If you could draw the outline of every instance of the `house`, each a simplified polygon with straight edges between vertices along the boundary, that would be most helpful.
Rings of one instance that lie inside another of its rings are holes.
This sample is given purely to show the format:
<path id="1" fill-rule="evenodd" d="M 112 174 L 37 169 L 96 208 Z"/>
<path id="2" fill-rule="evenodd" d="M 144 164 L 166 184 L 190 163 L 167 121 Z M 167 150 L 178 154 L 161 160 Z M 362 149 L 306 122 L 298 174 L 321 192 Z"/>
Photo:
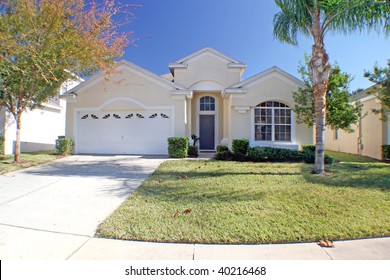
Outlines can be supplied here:
<path id="1" fill-rule="evenodd" d="M 304 83 L 275 66 L 243 81 L 242 77 L 247 65 L 211 48 L 206 47 L 174 62 L 169 65 L 170 74 L 159 76 L 128 61 L 122 61 L 117 64 L 111 79 L 107 81 L 102 74 L 96 75 L 73 89 L 63 96 L 67 101 L 66 136 L 75 140 L 75 153 L 122 154 L 167 154 L 167 138 L 173 136 L 189 136 L 194 134 L 200 137 L 199 147 L 201 151 L 214 151 L 217 145 L 231 145 L 233 139 L 246 138 L 250 140 L 251 146 L 267 146 L 299 149 L 301 145 L 313 143 L 313 131 L 304 124 L 297 124 L 295 115 L 290 108 L 294 106 L 292 92 Z"/>
<path id="2" fill-rule="evenodd" d="M 65 133 L 65 125 L 66 101 L 60 99 L 60 95 L 71 89 L 84 80 L 78 78 L 63 84 L 63 85 L 58 91 L 57 97 L 51 99 L 42 106 L 41 108 L 27 111 L 22 114 L 21 133 L 21 152 L 30 152 L 48 150 L 53 150 L 55 147 L 55 141 L 59 136 L 63 136 Z M 16 137 L 16 125 L 14 117 L 4 108 L 0 108 L 0 134 L 4 139 L 4 154 L 10 154 L 14 153 Z"/>
<path id="3" fill-rule="evenodd" d="M 381 115 L 373 113 L 372 109 L 380 110 L 382 107 L 381 101 L 374 95 L 368 95 L 367 90 L 358 93 L 352 96 L 353 102 L 360 101 L 363 106 L 361 117 L 357 125 L 351 127 L 354 131 L 350 133 L 340 130 L 334 130 L 327 128 L 325 132 L 325 149 L 329 150 L 361 155 L 381 160 L 383 158 L 382 151 L 382 145 L 390 145 L 390 118 L 386 121 L 381 119 Z"/>

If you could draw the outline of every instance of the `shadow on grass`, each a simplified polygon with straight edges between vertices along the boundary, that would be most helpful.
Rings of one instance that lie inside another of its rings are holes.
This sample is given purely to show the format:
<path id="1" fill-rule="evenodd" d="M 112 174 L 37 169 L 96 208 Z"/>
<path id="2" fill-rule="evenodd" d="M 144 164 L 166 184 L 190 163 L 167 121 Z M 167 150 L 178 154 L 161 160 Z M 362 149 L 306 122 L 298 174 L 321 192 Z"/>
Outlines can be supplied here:
<path id="1" fill-rule="evenodd" d="M 365 188 L 387 190 L 390 188 L 390 167 L 387 165 L 379 162 L 375 163 L 372 162 L 368 163 L 339 163 L 325 167 L 327 171 L 331 173 L 330 175 L 322 176 L 311 174 L 312 166 L 302 166 L 301 173 L 304 179 L 308 182 L 317 184 L 321 184 L 329 186 L 342 187 Z"/>
<path id="2" fill-rule="evenodd" d="M 208 189 L 203 191 L 200 189 L 195 189 L 188 187 L 178 187 L 155 185 L 145 186 L 138 189 L 137 193 L 145 198 L 151 198 L 155 197 L 159 201 L 174 202 L 178 202 L 189 205 L 203 203 L 233 203 L 241 201 L 245 202 L 256 201 L 260 203 L 266 194 L 265 192 L 254 189 L 248 189 L 244 188 L 238 189 L 225 189 L 222 191 L 218 191 L 218 189 L 212 190 Z"/>

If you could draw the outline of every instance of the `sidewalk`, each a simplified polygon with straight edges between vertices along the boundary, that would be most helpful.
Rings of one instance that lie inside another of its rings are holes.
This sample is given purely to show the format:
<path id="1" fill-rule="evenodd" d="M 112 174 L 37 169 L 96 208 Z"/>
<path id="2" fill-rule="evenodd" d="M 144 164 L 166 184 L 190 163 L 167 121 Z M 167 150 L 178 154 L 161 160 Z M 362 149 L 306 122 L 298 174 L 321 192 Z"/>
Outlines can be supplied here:
<path id="1" fill-rule="evenodd" d="M 190 244 L 180 244 L 158 243 L 112 240 L 106 239 L 92 238 L 74 254 L 69 258 L 73 260 L 80 260 L 84 259 L 93 260 L 160 260 L 255 260 L 390 260 L 390 238 L 383 238 L 348 241 L 334 242 L 335 248 L 323 248 L 314 243 L 287 244 L 265 245 L 212 245 Z"/>

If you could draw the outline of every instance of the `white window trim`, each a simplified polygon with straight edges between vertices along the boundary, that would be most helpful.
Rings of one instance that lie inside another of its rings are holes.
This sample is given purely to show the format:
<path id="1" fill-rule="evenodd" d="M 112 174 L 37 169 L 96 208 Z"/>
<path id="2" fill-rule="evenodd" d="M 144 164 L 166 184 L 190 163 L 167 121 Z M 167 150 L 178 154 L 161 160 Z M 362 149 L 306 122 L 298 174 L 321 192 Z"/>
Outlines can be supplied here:
<path id="1" fill-rule="evenodd" d="M 196 102 L 196 134 L 199 138 L 200 134 L 200 115 L 214 115 L 214 150 L 215 150 L 218 144 L 219 135 L 218 132 L 219 131 L 218 126 L 219 120 L 218 116 L 219 114 L 217 113 L 219 108 L 218 104 L 218 100 L 217 97 L 209 93 L 205 93 L 198 96 Z M 215 110 L 213 111 L 200 111 L 200 99 L 203 97 L 207 97 L 205 96 L 209 96 L 215 99 Z M 199 150 L 202 151 L 204 150 Z"/>
<path id="2" fill-rule="evenodd" d="M 255 108 L 260 108 L 256 106 L 255 107 L 251 107 L 250 114 L 251 114 L 250 119 L 251 117 L 250 126 L 250 145 L 253 146 L 258 146 L 279 147 L 294 148 L 298 147 L 299 149 L 299 144 L 297 147 L 296 140 L 296 117 L 290 106 L 291 112 L 291 140 L 289 141 L 275 141 L 274 139 L 275 135 L 273 130 L 272 136 L 272 140 L 270 141 L 255 140 L 255 124 L 254 120 L 255 114 Z M 274 128 L 274 115 L 272 115 L 272 125 Z M 281 102 L 285 104 L 285 103 L 281 101 L 277 101 L 277 102 Z M 275 108 L 273 107 L 269 107 L 273 109 Z M 271 100 L 266 100 L 269 101 L 273 101 Z"/>

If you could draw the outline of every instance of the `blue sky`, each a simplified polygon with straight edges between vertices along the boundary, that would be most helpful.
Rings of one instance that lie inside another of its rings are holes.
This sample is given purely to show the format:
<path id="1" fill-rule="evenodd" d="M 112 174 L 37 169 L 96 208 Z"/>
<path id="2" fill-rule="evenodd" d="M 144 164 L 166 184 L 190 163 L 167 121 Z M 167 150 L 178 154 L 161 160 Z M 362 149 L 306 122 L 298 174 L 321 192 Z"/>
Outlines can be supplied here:
<path id="1" fill-rule="evenodd" d="M 247 64 L 247 69 L 244 74 L 244 78 L 252 76 L 273 66 L 277 66 L 299 78 L 297 71 L 298 62 L 303 61 L 305 51 L 310 54 L 312 44 L 310 38 L 300 37 L 298 47 L 285 44 L 278 41 L 273 37 L 273 15 L 279 11 L 273 0 L 135 0 L 129 2 L 143 6 L 133 10 L 136 17 L 134 22 L 126 26 L 127 30 L 134 31 L 138 46 L 130 46 L 126 48 L 124 58 L 159 75 L 169 73 L 168 64 L 202 48 L 208 46 Z M 364 70 L 370 70 L 376 62 L 383 67 L 390 58 L 390 40 L 382 34 L 372 33 L 354 33 L 350 35 L 328 34 L 325 44 L 331 62 L 337 61 L 343 71 L 351 74 L 355 77 L 351 85 L 351 90 L 369 87 L 370 83 L 363 76 Z"/>

